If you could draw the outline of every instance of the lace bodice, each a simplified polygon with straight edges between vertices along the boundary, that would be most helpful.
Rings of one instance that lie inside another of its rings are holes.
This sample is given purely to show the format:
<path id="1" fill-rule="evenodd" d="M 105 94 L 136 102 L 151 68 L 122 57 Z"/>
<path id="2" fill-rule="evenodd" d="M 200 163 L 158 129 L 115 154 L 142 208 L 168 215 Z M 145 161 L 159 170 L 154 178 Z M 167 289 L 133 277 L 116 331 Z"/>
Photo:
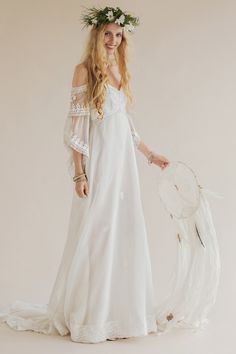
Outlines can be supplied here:
<path id="1" fill-rule="evenodd" d="M 91 121 L 98 119 L 98 114 L 95 108 L 94 108 L 89 104 L 85 105 L 85 98 L 87 90 L 87 84 L 85 84 L 80 86 L 72 87 L 71 91 L 69 111 L 67 117 L 64 129 L 64 143 L 67 148 L 71 148 L 82 153 L 84 159 L 89 157 L 89 132 Z M 134 126 L 133 119 L 126 109 L 127 98 L 123 90 L 119 90 L 109 84 L 107 85 L 108 93 L 105 98 L 104 111 L 104 119 L 107 119 L 122 110 L 127 116 L 132 135 L 133 141 L 136 148 L 138 147 L 141 139 Z"/>

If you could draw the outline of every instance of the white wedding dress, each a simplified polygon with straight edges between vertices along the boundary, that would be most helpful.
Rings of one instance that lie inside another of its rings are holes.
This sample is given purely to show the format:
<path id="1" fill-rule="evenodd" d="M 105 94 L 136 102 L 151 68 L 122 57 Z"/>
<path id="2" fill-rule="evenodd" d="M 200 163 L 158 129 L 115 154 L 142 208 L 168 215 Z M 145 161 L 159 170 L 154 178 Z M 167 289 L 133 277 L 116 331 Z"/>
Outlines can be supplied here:
<path id="1" fill-rule="evenodd" d="M 156 314 L 156 307 L 149 250 L 140 192 L 139 180 L 135 152 L 141 139 L 135 130 L 132 118 L 126 108 L 127 98 L 123 90 L 119 90 L 108 84 L 104 108 L 104 120 L 98 120 L 96 110 L 83 104 L 87 88 L 86 84 L 79 87 L 72 87 L 70 111 L 66 120 L 64 135 L 64 142 L 69 154 L 69 169 L 72 176 L 73 170 L 72 148 L 83 153 L 83 163 L 88 178 L 89 192 L 88 197 L 80 198 L 74 190 L 67 240 L 59 269 L 48 304 L 43 305 L 17 301 L 0 314 L 0 319 L 16 330 L 32 330 L 40 333 L 65 335 L 70 334 L 72 341 L 79 342 L 95 343 L 111 339 L 146 335 L 157 331 Z"/>

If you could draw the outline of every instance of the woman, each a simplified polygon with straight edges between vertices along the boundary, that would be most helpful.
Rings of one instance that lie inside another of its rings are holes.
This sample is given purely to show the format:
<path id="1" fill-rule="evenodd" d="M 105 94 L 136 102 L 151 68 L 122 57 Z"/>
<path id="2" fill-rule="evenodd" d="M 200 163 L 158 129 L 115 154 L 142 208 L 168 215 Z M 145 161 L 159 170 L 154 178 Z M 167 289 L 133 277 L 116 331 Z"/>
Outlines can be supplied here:
<path id="1" fill-rule="evenodd" d="M 11 327 L 21 330 L 29 329 L 46 334 L 58 333 L 62 335 L 70 334 L 72 340 L 77 342 L 96 343 L 108 340 L 146 335 L 157 331 L 156 316 L 156 307 L 146 229 L 141 200 L 135 149 L 143 153 L 149 163 L 153 163 L 163 169 L 169 164 L 168 159 L 153 152 L 141 140 L 134 127 L 133 121 L 128 111 L 128 107 L 132 100 L 129 87 L 130 76 L 127 69 L 127 54 L 128 40 L 126 32 L 131 30 L 138 23 L 137 19 L 117 8 L 108 7 L 99 10 L 93 9 L 84 18 L 84 22 L 93 26 L 84 60 L 75 69 L 72 83 L 71 104 L 64 131 L 64 142 L 69 154 L 69 166 L 75 183 L 68 235 L 61 263 L 48 305 L 32 305 L 17 301 L 2 317 Z"/>

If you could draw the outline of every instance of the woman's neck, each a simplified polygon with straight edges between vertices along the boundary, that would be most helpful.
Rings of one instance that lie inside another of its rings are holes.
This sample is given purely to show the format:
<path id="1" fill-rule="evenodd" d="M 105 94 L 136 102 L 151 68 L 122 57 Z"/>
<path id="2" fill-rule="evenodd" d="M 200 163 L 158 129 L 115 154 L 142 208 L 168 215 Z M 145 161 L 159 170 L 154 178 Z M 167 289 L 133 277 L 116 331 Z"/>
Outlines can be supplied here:
<path id="1" fill-rule="evenodd" d="M 107 58 L 109 64 L 107 65 L 112 66 L 116 66 L 117 65 L 117 61 L 115 55 L 114 54 L 110 54 L 110 56 L 108 53 Z"/>

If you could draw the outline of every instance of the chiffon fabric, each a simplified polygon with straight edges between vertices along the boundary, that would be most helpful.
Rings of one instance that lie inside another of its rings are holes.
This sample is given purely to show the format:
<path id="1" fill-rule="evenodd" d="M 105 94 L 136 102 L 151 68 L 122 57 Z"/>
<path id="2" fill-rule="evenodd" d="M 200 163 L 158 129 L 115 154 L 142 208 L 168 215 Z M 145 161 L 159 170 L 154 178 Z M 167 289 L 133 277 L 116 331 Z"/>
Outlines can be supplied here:
<path id="1" fill-rule="evenodd" d="M 16 330 L 30 330 L 47 334 L 70 335 L 71 340 L 76 342 L 95 343 L 117 338 L 141 336 L 157 331 L 156 308 L 149 249 L 140 191 L 139 179 L 135 154 L 141 139 L 135 129 L 132 117 L 127 110 L 127 98 L 124 91 L 107 84 L 103 120 L 98 119 L 97 112 L 92 106 L 84 104 L 87 88 L 86 84 L 78 87 L 72 87 L 70 107 L 64 130 L 64 143 L 68 153 L 68 166 L 70 175 L 73 176 L 74 168 L 72 153 L 73 149 L 82 153 L 82 162 L 88 178 L 89 192 L 88 197 L 80 198 L 74 190 L 67 238 L 61 262 L 49 300 L 47 304 L 34 304 L 18 301 L 0 313 L 0 319 Z"/>

